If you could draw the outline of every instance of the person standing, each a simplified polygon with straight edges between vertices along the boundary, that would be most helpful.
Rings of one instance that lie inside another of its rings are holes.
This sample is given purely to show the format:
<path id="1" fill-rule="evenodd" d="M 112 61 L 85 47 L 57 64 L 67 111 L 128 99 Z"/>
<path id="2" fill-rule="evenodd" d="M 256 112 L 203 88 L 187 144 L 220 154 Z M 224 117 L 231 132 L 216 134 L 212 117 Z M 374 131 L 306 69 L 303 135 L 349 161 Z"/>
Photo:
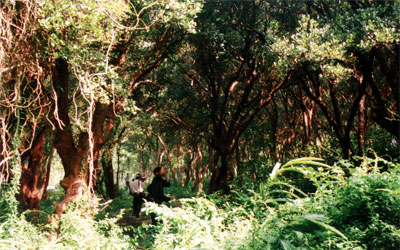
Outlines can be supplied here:
<path id="1" fill-rule="evenodd" d="M 154 176 L 154 177 L 151 184 L 149 185 L 148 190 L 152 201 L 153 201 L 158 204 L 163 204 L 161 203 L 166 202 L 170 201 L 170 198 L 164 195 L 164 187 L 169 187 L 170 185 L 169 179 L 168 179 L 167 175 L 167 171 L 165 166 L 161 166 L 163 167 L 158 167 L 153 170 Z M 156 224 L 155 215 L 154 213 L 151 214 L 152 222 L 154 225 Z"/>
<path id="2" fill-rule="evenodd" d="M 130 191 L 133 196 L 133 211 L 132 215 L 137 217 L 138 219 L 140 214 L 140 213 L 143 202 L 144 194 L 145 178 L 142 177 L 140 173 L 139 172 L 136 176 L 136 179 L 131 182 L 130 185 Z"/>
<path id="3" fill-rule="evenodd" d="M 128 172 L 125 178 L 126 185 L 129 190 L 130 187 L 130 181 L 129 174 Z"/>

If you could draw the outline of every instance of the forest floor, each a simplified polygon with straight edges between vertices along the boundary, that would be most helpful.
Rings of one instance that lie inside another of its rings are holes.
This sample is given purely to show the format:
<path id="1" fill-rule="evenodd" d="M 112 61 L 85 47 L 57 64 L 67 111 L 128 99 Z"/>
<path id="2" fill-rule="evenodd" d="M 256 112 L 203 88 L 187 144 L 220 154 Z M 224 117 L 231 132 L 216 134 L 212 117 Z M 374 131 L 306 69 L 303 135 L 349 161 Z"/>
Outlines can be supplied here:
<path id="1" fill-rule="evenodd" d="M 151 224 L 151 217 L 142 213 L 139 219 L 132 215 L 132 197 L 127 190 L 122 188 L 119 192 L 118 196 L 112 202 L 102 209 L 100 213 L 96 217 L 99 219 L 107 217 L 118 217 L 122 212 L 122 217 L 118 221 L 119 226 L 132 226 L 136 228 L 144 224 Z M 176 207 L 181 206 L 180 198 L 187 198 L 195 195 L 189 191 L 189 188 L 184 188 L 174 185 L 169 191 L 167 188 L 167 195 L 173 199 L 168 203 L 168 206 Z M 42 201 L 42 207 L 48 214 L 52 214 L 54 211 L 53 204 L 59 202 L 63 199 L 64 195 L 64 191 L 59 187 L 57 188 L 48 190 L 48 199 Z M 101 199 L 100 202 L 106 202 L 106 200 Z"/>
<path id="2" fill-rule="evenodd" d="M 132 210 L 126 210 L 122 218 L 118 221 L 118 224 L 121 226 L 130 226 L 137 227 L 143 224 L 143 223 L 147 224 L 151 224 L 151 217 L 149 216 L 145 216 L 141 215 L 138 219 L 136 216 L 132 216 Z"/>

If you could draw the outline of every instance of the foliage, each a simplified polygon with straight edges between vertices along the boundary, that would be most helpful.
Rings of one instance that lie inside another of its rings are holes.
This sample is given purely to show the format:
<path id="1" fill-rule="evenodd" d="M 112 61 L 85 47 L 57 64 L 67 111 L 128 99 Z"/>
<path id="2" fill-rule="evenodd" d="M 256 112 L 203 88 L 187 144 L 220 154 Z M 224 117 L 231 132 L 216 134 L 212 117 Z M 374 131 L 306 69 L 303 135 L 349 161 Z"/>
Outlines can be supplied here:
<path id="1" fill-rule="evenodd" d="M 132 200 L 127 190 L 120 190 L 117 199 L 103 207 L 96 209 L 89 207 L 85 199 L 70 204 L 67 211 L 59 221 L 54 219 L 51 201 L 44 203 L 40 212 L 27 211 L 17 216 L 11 216 L 4 212 L 0 222 L 0 247 L 10 249 L 128 249 L 134 247 L 143 247 L 151 249 L 272 249 L 278 250 L 299 249 L 357 249 L 395 249 L 399 244 L 400 229 L 398 225 L 398 212 L 400 208 L 400 180 L 399 165 L 378 158 L 374 159 L 364 158 L 359 160 L 359 166 L 355 167 L 348 162 L 342 161 L 333 166 L 326 165 L 317 158 L 303 158 L 290 161 L 284 164 L 276 164 L 274 168 L 270 168 L 268 177 L 253 187 L 246 190 L 234 188 L 231 195 L 214 194 L 206 197 L 188 198 L 179 199 L 168 206 L 146 203 L 145 208 L 146 213 L 156 213 L 160 222 L 157 226 L 143 225 L 135 229 L 128 227 L 122 228 L 116 223 L 125 209 L 130 209 Z M 300 172 L 312 181 L 317 188 L 315 194 L 306 194 L 289 182 L 291 177 L 286 174 L 294 171 Z M 189 195 L 190 187 L 184 188 L 175 185 L 168 193 L 180 197 Z M 1 196 L 2 211 L 12 211 L 6 205 L 7 196 Z M 388 171 L 381 172 L 381 166 L 385 167 Z M 345 177 L 348 170 L 351 176 Z"/>
<path id="2" fill-rule="evenodd" d="M 148 203 L 147 208 L 147 212 L 153 212 L 157 214 L 162 221 L 162 225 L 158 229 L 159 231 L 152 247 L 156 249 L 236 249 L 241 245 L 245 243 L 245 239 L 250 232 L 253 220 L 240 215 L 240 211 L 227 211 L 218 207 L 210 200 L 203 198 L 192 198 L 190 199 L 181 199 L 182 207 L 171 208 L 164 206 L 160 207 L 152 203 Z"/>
<path id="3" fill-rule="evenodd" d="M 264 188 L 237 191 L 230 196 L 216 194 L 203 198 L 182 199 L 182 207 L 157 206 L 151 203 L 146 204 L 146 212 L 156 212 L 162 224 L 154 228 L 152 241 L 147 243 L 149 248 L 162 249 L 296 249 L 388 249 L 395 249 L 399 244 L 398 237 L 400 230 L 398 225 L 399 197 L 399 179 L 398 164 L 387 163 L 390 167 L 390 172 L 380 172 L 377 163 L 383 159 L 378 158 L 374 160 L 365 158 L 357 168 L 343 162 L 330 167 L 313 158 L 305 158 L 291 161 L 281 166 L 277 165 L 271 173 L 272 180 L 265 180 Z M 297 199 L 293 199 L 294 186 L 285 199 L 278 199 L 274 192 L 276 182 L 284 177 L 276 175 L 285 171 L 293 171 L 293 168 L 306 174 L 315 183 L 317 190 L 315 194 L 309 194 Z M 346 166 L 352 169 L 350 178 L 346 178 L 345 173 L 341 168 Z M 301 166 L 306 163 L 312 163 L 317 169 Z M 149 226 L 142 228 L 142 232 L 149 230 Z"/>
<path id="4" fill-rule="evenodd" d="M 351 177 L 347 179 L 338 187 L 327 192 L 322 191 L 318 198 L 321 199 L 320 204 L 324 209 L 331 220 L 331 224 L 348 236 L 352 240 L 359 242 L 368 249 L 394 249 L 400 245 L 399 211 L 400 207 L 400 178 L 398 165 L 393 165 L 387 162 L 385 163 L 391 165 L 389 172 L 380 173 L 377 164 L 379 160 L 370 162 L 355 170 Z"/>
<path id="5" fill-rule="evenodd" d="M 71 203 L 67 211 L 60 220 L 54 218 L 52 208 L 50 214 L 43 211 L 34 212 L 29 210 L 17 216 L 6 217 L 5 213 L 2 213 L 0 228 L 0 248 L 3 249 L 128 249 L 134 244 L 133 239 L 124 234 L 124 229 L 117 224 L 119 217 L 107 218 L 96 221 L 92 215 L 98 210 L 89 207 L 86 199 L 75 203 Z M 38 224 L 38 218 L 44 213 L 46 219 Z"/>
<path id="6" fill-rule="evenodd" d="M 178 183 L 176 183 L 172 182 L 170 187 L 168 187 L 165 191 L 167 196 L 169 196 L 175 199 L 189 198 L 192 197 L 196 196 L 196 192 L 192 191 L 194 190 L 194 188 L 190 182 L 188 186 L 183 186 Z"/>

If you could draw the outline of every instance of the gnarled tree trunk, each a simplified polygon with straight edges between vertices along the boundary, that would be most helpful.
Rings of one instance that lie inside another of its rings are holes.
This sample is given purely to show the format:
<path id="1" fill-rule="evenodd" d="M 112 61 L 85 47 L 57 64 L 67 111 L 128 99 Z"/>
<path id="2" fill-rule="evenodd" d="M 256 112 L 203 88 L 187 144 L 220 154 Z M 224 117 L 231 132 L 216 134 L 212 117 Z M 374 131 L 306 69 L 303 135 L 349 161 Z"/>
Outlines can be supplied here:
<path id="1" fill-rule="evenodd" d="M 22 200 L 27 209 L 40 209 L 40 202 L 45 195 L 48 183 L 50 167 L 46 166 L 46 161 L 52 154 L 45 154 L 46 129 L 42 129 L 33 141 L 31 149 L 27 151 L 22 155 L 22 159 L 23 165 L 20 179 Z"/>
<path id="2" fill-rule="evenodd" d="M 107 140 L 110 133 L 113 127 L 113 121 L 114 115 L 112 105 L 108 105 L 96 103 L 93 118 L 93 125 L 91 129 L 93 134 L 93 176 L 89 179 L 88 163 L 89 165 L 89 137 L 87 132 L 81 132 L 78 136 L 77 142 L 74 141 L 68 110 L 69 112 L 70 101 L 68 93 L 69 85 L 69 74 L 68 63 L 63 59 L 58 59 L 55 66 L 52 70 L 53 84 L 57 98 L 56 115 L 54 122 L 57 126 L 54 142 L 54 146 L 57 150 L 62 162 L 65 173 L 64 179 L 60 182 L 65 191 L 65 196 L 63 201 L 55 205 L 55 212 L 59 217 L 64 212 L 69 202 L 82 197 L 89 180 L 92 179 L 92 185 L 94 185 L 100 171 L 100 166 L 98 165 L 99 155 L 104 144 Z M 108 119 L 107 126 L 104 128 L 107 119 Z"/>

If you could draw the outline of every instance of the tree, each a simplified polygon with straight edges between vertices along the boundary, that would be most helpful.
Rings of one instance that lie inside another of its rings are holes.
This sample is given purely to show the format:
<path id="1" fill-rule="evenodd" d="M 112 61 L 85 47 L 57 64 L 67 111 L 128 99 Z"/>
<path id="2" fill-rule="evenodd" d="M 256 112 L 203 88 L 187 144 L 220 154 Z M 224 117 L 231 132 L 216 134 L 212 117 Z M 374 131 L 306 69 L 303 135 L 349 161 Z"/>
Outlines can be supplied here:
<path id="1" fill-rule="evenodd" d="M 394 136 L 398 137 L 398 131 L 395 127 L 399 128 L 398 108 L 389 107 L 382 99 L 388 99 L 397 107 L 395 76 L 387 71 L 388 67 L 395 72 L 398 71 L 398 58 L 395 57 L 397 32 L 391 17 L 398 16 L 398 10 L 391 4 L 383 5 L 378 2 L 359 4 L 353 3 L 349 5 L 338 1 L 334 9 L 341 10 L 340 15 L 329 15 L 332 9 L 318 10 L 318 13 L 326 13 L 320 20 L 305 18 L 289 44 L 283 45 L 293 48 L 293 56 L 299 65 L 297 76 L 301 87 L 305 94 L 317 105 L 324 116 L 329 126 L 334 132 L 340 144 L 344 158 L 346 159 L 355 154 L 351 141 L 353 129 L 358 135 L 360 153 L 363 154 L 363 144 L 366 123 L 365 119 L 366 109 L 366 103 L 371 103 L 372 118 L 380 124 Z M 390 90 L 387 96 L 382 98 L 378 85 L 385 87 Z M 378 58 L 383 53 L 387 55 L 388 60 L 384 62 Z M 358 114 L 361 122 L 355 125 Z M 315 10 L 315 6 L 310 6 L 310 8 Z M 347 28 L 340 26 L 344 24 Z M 376 117 L 380 117 L 379 122 Z"/>
<path id="2" fill-rule="evenodd" d="M 144 20 L 151 18 L 158 7 L 162 10 L 169 5 L 165 3 L 142 3 L 145 5 L 129 6 L 124 1 L 100 4 L 100 14 L 91 11 L 100 3 L 93 1 L 88 1 L 83 11 L 87 18 L 81 19 L 74 23 L 59 21 L 62 16 L 54 16 L 56 27 L 52 26 L 53 22 L 45 18 L 44 25 L 51 34 L 48 24 L 52 28 L 63 29 L 77 36 L 71 37 L 59 37 L 55 49 L 50 51 L 61 56 L 56 62 L 56 67 L 53 68 L 53 85 L 56 90 L 58 102 L 56 119 L 58 125 L 55 138 L 55 146 L 62 159 L 66 175 L 61 183 L 66 191 L 65 199 L 56 206 L 56 212 L 60 215 L 65 209 L 70 200 L 82 196 L 84 183 L 86 183 L 92 188 L 100 171 L 99 160 L 100 151 L 108 139 L 113 128 L 115 115 L 124 108 L 122 104 L 128 95 L 132 93 L 136 88 L 153 69 L 158 67 L 185 33 L 184 29 L 177 27 L 190 28 L 190 23 L 184 23 L 187 17 L 180 12 L 184 7 L 196 6 L 191 1 L 174 7 L 178 15 L 172 16 L 167 11 L 164 15 L 152 17 L 162 19 L 156 24 L 147 24 Z M 82 104 L 86 101 L 87 123 L 86 128 L 75 136 L 69 115 L 69 110 L 72 105 L 69 90 L 76 86 L 80 88 Z M 119 22 L 128 23 L 133 20 L 137 20 L 135 26 L 126 28 Z M 75 15 L 63 6 L 61 12 L 66 16 Z M 83 39 L 78 41 L 72 40 L 82 33 Z M 86 22 L 92 22 L 88 29 L 84 26 Z M 138 8 L 142 8 L 144 12 L 135 12 Z M 70 3 L 64 3 L 69 6 L 76 7 Z M 125 12 L 127 6 L 131 14 Z M 108 26 L 109 30 L 104 30 L 104 26 Z M 90 37 L 90 32 L 94 32 L 94 36 Z M 107 23 L 110 18 L 113 24 Z M 119 87 L 115 92 L 114 85 Z M 93 57 L 94 61 L 86 60 Z M 45 6 L 48 11 L 51 6 Z M 78 6 L 78 15 L 81 10 Z M 61 45 L 68 44 L 66 48 Z M 109 10 L 113 11 L 110 16 Z M 87 49 L 82 50 L 86 45 Z"/>
<path id="3" fill-rule="evenodd" d="M 193 28 L 191 20 L 201 5 L 192 1 L 181 2 L 177 1 L 143 1 L 139 3 L 124 1 L 103 2 L 88 0 L 81 0 L 77 2 L 63 1 L 19 2 L 7 1 L 1 10 L 9 20 L 4 19 L 6 29 L 2 30 L 5 39 L 2 43 L 2 47 L 7 53 L 5 58 L 1 58 L 3 75 L 9 89 L 15 89 L 16 99 L 7 95 L 6 89 L 2 92 L 6 100 L 14 101 L 6 103 L 9 107 L 15 107 L 10 114 L 16 114 L 2 124 L 4 141 L 10 141 L 8 126 L 16 126 L 16 134 L 23 130 L 19 128 L 21 97 L 19 88 L 32 89 L 37 96 L 42 95 L 50 101 L 43 106 L 42 99 L 30 99 L 29 108 L 39 106 L 41 113 L 45 113 L 47 119 L 40 119 L 39 127 L 43 128 L 49 125 L 55 130 L 54 145 L 62 160 L 66 174 L 61 184 L 66 190 L 66 197 L 56 208 L 57 214 L 61 214 L 70 200 L 82 195 L 86 184 L 92 188 L 101 169 L 98 163 L 101 149 L 110 136 L 116 114 L 123 109 L 127 110 L 131 104 L 127 98 L 138 85 L 148 82 L 146 78 L 151 71 L 158 67 L 187 32 Z M 6 163 L 18 155 L 9 151 L 16 149 L 20 144 L 17 140 L 12 147 L 2 149 L 2 173 L 6 167 Z M 7 62 L 22 66 L 8 71 Z M 12 53 L 14 46 L 23 47 L 22 53 Z M 33 69 L 26 72 L 25 65 L 36 65 L 38 70 Z M 33 132 L 31 138 L 42 138 Z M 28 33 L 24 27 L 29 24 L 31 28 Z M 20 57 L 33 52 L 34 56 Z M 35 126 L 39 119 L 33 117 Z M 27 116 L 27 122 L 31 122 L 32 118 Z M 23 38 L 19 42 L 16 37 Z"/>
<path id="4" fill-rule="evenodd" d="M 227 192 L 235 173 L 234 153 L 238 146 L 239 139 L 260 111 L 270 103 L 276 91 L 290 78 L 290 74 L 274 67 L 274 54 L 265 48 L 273 42 L 266 37 L 265 31 L 269 25 L 259 21 L 264 14 L 264 4 L 259 2 L 234 2 L 218 1 L 205 6 L 198 19 L 198 33 L 191 36 L 188 43 L 177 64 L 181 73 L 176 74 L 182 77 L 168 80 L 172 83 L 170 88 L 188 89 L 191 94 L 185 102 L 190 110 L 196 110 L 194 113 L 207 118 L 204 128 L 209 129 L 207 141 L 214 150 L 214 160 L 211 167 L 212 175 L 210 185 L 210 193 L 221 189 Z M 194 115 L 190 114 L 189 117 L 180 117 L 181 120 L 187 121 Z"/>

